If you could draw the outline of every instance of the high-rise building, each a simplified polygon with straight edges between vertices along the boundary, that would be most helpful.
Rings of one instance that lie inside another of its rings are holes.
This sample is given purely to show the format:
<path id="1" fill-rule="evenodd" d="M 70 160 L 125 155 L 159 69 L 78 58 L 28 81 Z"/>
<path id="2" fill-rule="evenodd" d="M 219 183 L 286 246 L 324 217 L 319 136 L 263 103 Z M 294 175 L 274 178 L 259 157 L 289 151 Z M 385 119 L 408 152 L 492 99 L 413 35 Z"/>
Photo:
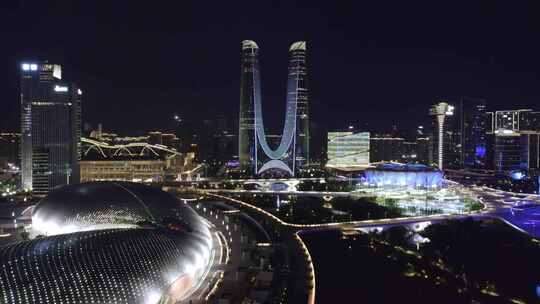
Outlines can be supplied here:
<path id="1" fill-rule="evenodd" d="M 372 163 L 379 162 L 401 161 L 404 150 L 404 138 L 398 137 L 393 137 L 389 135 L 377 135 L 370 138 L 370 152 L 369 156 Z"/>
<path id="2" fill-rule="evenodd" d="M 525 132 L 521 132 L 520 139 L 521 154 L 520 161 L 520 168 L 530 171 L 537 171 L 540 167 L 540 132 L 523 131 Z"/>
<path id="3" fill-rule="evenodd" d="M 0 168 L 8 163 L 16 164 L 18 167 L 19 163 L 19 154 L 20 138 L 20 134 L 16 133 L 0 133 Z"/>
<path id="4" fill-rule="evenodd" d="M 486 123 L 486 100 L 483 99 L 463 97 L 460 101 L 459 113 L 460 117 L 461 153 L 461 167 L 475 167 L 484 168 L 486 165 L 487 140 L 486 135 L 487 128 Z"/>
<path id="5" fill-rule="evenodd" d="M 310 160 L 310 150 L 309 146 L 310 140 L 310 130 L 309 111 L 307 74 L 306 59 L 306 42 L 300 41 L 292 44 L 289 50 L 288 79 L 287 97 L 292 99 L 291 105 L 296 103 L 296 136 L 295 159 L 297 167 L 309 164 Z"/>
<path id="6" fill-rule="evenodd" d="M 495 113 L 493 112 L 486 112 L 486 133 L 489 134 L 493 134 L 493 133 L 495 129 Z"/>
<path id="7" fill-rule="evenodd" d="M 498 171 L 508 171 L 512 170 L 519 169 L 521 165 L 521 140 L 519 132 L 511 130 L 501 129 L 495 130 L 495 147 L 494 151 L 495 169 Z"/>
<path id="8" fill-rule="evenodd" d="M 527 121 L 527 117 L 529 113 L 530 116 L 531 109 L 519 109 L 517 110 L 508 110 L 496 111 L 494 115 L 494 131 L 501 129 L 508 130 L 517 131 L 524 130 L 528 130 Z"/>
<path id="9" fill-rule="evenodd" d="M 445 102 L 439 102 L 431 107 L 429 113 L 433 118 L 432 129 L 432 150 L 432 156 L 431 158 L 435 164 L 437 164 L 440 170 L 453 167 L 458 167 L 460 162 L 460 156 L 461 152 L 460 147 L 460 141 L 459 130 L 457 127 L 454 114 L 455 107 Z"/>
<path id="10" fill-rule="evenodd" d="M 429 151 L 430 141 L 429 137 L 418 137 L 416 140 L 416 151 L 417 157 L 416 161 L 419 163 L 426 164 L 430 163 L 429 160 Z"/>
<path id="11" fill-rule="evenodd" d="M 241 69 L 241 85 L 239 123 L 239 154 L 240 168 L 244 174 L 258 175 L 268 170 L 277 170 L 285 171 L 290 175 L 294 175 L 297 167 L 309 163 L 309 108 L 307 82 L 306 55 L 306 43 L 302 41 L 293 43 L 289 49 L 289 58 L 285 122 L 280 142 L 276 149 L 272 149 L 268 144 L 263 121 L 262 113 L 260 73 L 258 58 L 259 48 L 255 41 L 245 40 L 242 44 Z"/>
<path id="12" fill-rule="evenodd" d="M 21 103 L 21 158 L 22 188 L 31 189 L 38 194 L 44 194 L 55 187 L 66 184 L 78 183 L 80 179 L 79 165 L 80 155 L 81 120 L 81 98 L 82 92 L 75 84 L 63 82 L 61 78 L 61 65 L 46 63 L 22 63 L 21 68 L 20 93 Z"/>
<path id="13" fill-rule="evenodd" d="M 538 111 L 525 111 L 520 113 L 520 131 L 525 131 L 540 132 L 540 112 Z"/>
<path id="14" fill-rule="evenodd" d="M 260 87 L 259 80 L 259 67 L 258 58 L 259 46 L 253 41 L 242 41 L 241 69 L 241 82 L 239 120 L 239 160 L 241 170 L 245 173 L 251 174 L 255 173 L 255 146 L 256 142 L 255 123 L 255 99 L 258 94 L 253 92 Z"/>
<path id="15" fill-rule="evenodd" d="M 327 147 L 327 166 L 332 168 L 345 169 L 364 168 L 369 165 L 370 145 L 370 132 L 364 132 L 357 133 L 349 132 L 328 132 L 327 137 L 328 142 Z"/>
<path id="16" fill-rule="evenodd" d="M 417 153 L 418 147 L 418 145 L 416 141 L 404 141 L 403 144 L 403 152 L 401 156 L 401 161 L 405 163 L 416 162 L 418 157 Z"/>

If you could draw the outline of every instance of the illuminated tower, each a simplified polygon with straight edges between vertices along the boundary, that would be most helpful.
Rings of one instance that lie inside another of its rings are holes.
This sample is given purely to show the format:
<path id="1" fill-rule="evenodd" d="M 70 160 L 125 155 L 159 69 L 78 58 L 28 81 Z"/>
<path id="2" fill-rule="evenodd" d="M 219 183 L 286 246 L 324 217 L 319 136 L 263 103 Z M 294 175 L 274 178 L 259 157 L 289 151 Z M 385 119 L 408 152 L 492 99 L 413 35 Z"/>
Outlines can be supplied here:
<path id="1" fill-rule="evenodd" d="M 239 155 L 240 165 L 243 172 L 253 175 L 258 175 L 268 170 L 276 169 L 284 171 L 293 176 L 297 168 L 309 162 L 309 117 L 306 60 L 306 42 L 294 42 L 289 49 L 289 59 L 285 122 L 280 142 L 276 150 L 272 150 L 268 144 L 263 121 L 263 113 L 261 99 L 261 93 L 260 72 L 258 60 L 259 49 L 255 41 L 245 40 L 242 44 L 240 104 L 239 123 Z"/>
<path id="2" fill-rule="evenodd" d="M 251 174 L 255 173 L 254 169 L 255 155 L 255 117 L 254 110 L 255 96 L 261 92 L 255 92 L 256 86 L 255 84 L 259 82 L 258 45 L 253 41 L 246 40 L 242 42 L 241 71 L 240 98 L 239 127 L 239 155 L 240 169 L 246 173 Z M 260 84 L 257 84 L 257 89 L 260 89 Z"/>
<path id="3" fill-rule="evenodd" d="M 21 183 L 23 188 L 32 190 L 37 194 L 44 194 L 55 187 L 66 184 L 77 183 L 80 178 L 79 169 L 81 125 L 81 113 L 80 106 L 82 92 L 75 84 L 67 84 L 61 81 L 61 66 L 47 63 L 22 63 L 21 68 L 20 92 L 21 104 L 21 170 L 22 174 Z"/>
<path id="4" fill-rule="evenodd" d="M 443 170 L 455 156 L 452 152 L 454 143 L 453 140 L 452 120 L 454 113 L 454 107 L 445 102 L 441 102 L 431 106 L 429 113 L 434 118 L 432 132 L 433 161 L 437 164 L 440 170 Z M 459 161 L 459 155 L 457 155 L 458 159 Z"/>
<path id="5" fill-rule="evenodd" d="M 302 41 L 293 43 L 289 50 L 288 85 L 287 98 L 292 98 L 291 103 L 296 101 L 297 107 L 296 134 L 296 145 L 295 149 L 296 159 L 296 166 L 301 166 L 309 163 L 310 152 L 309 147 L 310 136 L 309 119 L 309 110 L 306 61 L 306 43 Z"/>

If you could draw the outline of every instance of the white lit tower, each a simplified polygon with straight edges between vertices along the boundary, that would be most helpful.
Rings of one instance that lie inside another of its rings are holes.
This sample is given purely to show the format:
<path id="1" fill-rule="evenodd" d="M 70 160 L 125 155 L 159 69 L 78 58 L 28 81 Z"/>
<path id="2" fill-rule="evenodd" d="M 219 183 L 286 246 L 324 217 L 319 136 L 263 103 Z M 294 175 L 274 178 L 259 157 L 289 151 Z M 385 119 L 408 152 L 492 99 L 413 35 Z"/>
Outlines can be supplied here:
<path id="1" fill-rule="evenodd" d="M 433 118 L 432 139 L 432 146 L 433 160 L 438 166 L 440 170 L 443 170 L 449 163 L 454 156 L 452 152 L 454 147 L 452 124 L 454 112 L 454 106 L 451 105 L 445 102 L 439 102 L 431 107 L 429 113 Z"/>
<path id="2" fill-rule="evenodd" d="M 289 60 L 285 120 L 282 135 L 277 148 L 272 149 L 267 141 L 267 136 L 264 128 L 259 61 L 258 62 L 259 47 L 254 41 L 246 40 L 242 42 L 241 71 L 241 78 L 239 124 L 239 159 L 242 172 L 249 175 L 256 176 L 266 171 L 279 170 L 285 172 L 290 176 L 294 176 L 299 167 L 309 163 L 309 116 L 307 82 L 306 55 L 306 43 L 302 41 L 293 43 L 289 49 Z"/>

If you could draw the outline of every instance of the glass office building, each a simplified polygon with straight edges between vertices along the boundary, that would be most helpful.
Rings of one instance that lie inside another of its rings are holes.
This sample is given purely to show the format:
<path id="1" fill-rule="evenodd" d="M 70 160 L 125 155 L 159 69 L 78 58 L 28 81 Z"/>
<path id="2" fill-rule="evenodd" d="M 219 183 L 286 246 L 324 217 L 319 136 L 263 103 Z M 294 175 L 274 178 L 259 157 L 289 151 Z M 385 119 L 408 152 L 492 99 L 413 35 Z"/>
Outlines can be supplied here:
<path id="1" fill-rule="evenodd" d="M 521 140 L 519 132 L 517 132 L 510 130 L 498 129 L 500 130 L 495 131 L 495 146 L 494 153 L 495 163 L 495 167 L 497 171 L 508 171 L 512 170 L 519 169 L 521 165 Z"/>
<path id="2" fill-rule="evenodd" d="M 292 98 L 292 102 L 296 102 L 296 126 L 295 159 L 297 167 L 309 164 L 310 158 L 310 152 L 309 145 L 310 137 L 309 118 L 308 85 L 306 59 L 306 42 L 302 41 L 291 44 L 289 51 L 289 64 L 288 69 L 289 80 L 287 92 L 288 98 Z"/>
<path id="3" fill-rule="evenodd" d="M 370 137 L 370 161 L 371 163 L 387 161 L 400 161 L 405 151 L 404 144 L 406 139 L 399 137 L 393 137 L 377 136 L 373 137 Z"/>
<path id="4" fill-rule="evenodd" d="M 369 165 L 370 151 L 370 132 L 364 132 L 357 133 L 349 132 L 328 132 L 327 137 L 328 142 L 327 151 L 327 166 L 332 168 L 345 169 L 350 168 L 350 169 L 366 167 Z"/>
<path id="5" fill-rule="evenodd" d="M 467 167 L 474 167 L 485 168 L 487 161 L 487 142 L 486 133 L 488 129 L 486 118 L 486 100 L 484 99 L 463 97 L 461 99 L 459 112 L 460 116 L 461 151 L 462 155 L 461 158 L 462 166 Z"/>
<path id="6" fill-rule="evenodd" d="M 539 119 L 538 112 L 534 112 L 530 109 L 518 109 L 516 110 L 508 110 L 496 111 L 494 114 L 494 131 L 500 129 L 510 130 L 514 131 L 535 130 L 535 126 L 537 126 Z"/>
<path id="7" fill-rule="evenodd" d="M 61 81 L 61 66 L 47 63 L 23 63 L 21 67 L 20 92 L 21 104 L 21 156 L 22 188 L 31 189 L 37 194 L 45 194 L 51 189 L 60 185 L 75 183 L 79 182 L 80 139 L 81 133 L 81 98 L 82 92 L 76 85 Z"/>
<path id="8" fill-rule="evenodd" d="M 255 41 L 245 40 L 242 43 L 241 68 L 240 109 L 239 118 L 239 159 L 242 172 L 248 175 L 259 175 L 265 171 L 278 169 L 285 172 L 289 175 L 294 175 L 297 167 L 309 164 L 309 105 L 307 83 L 306 52 L 306 43 L 302 41 L 294 42 L 289 49 L 289 56 L 287 90 L 285 120 L 280 142 L 277 147 L 271 148 L 267 141 L 263 119 L 260 72 L 258 57 L 259 53 L 259 48 Z"/>
<path id="9" fill-rule="evenodd" d="M 537 171 L 540 167 L 540 132 L 525 131 L 521 132 L 520 139 L 521 156 L 520 163 L 520 168 L 530 171 Z"/>

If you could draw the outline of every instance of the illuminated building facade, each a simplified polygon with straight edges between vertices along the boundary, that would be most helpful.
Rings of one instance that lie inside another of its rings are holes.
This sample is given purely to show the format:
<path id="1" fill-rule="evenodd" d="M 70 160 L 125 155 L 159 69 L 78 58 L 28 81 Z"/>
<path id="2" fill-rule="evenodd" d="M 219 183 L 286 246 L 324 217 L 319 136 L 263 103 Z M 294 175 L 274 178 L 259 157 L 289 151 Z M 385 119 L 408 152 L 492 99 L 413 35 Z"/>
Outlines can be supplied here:
<path id="1" fill-rule="evenodd" d="M 263 120 L 263 113 L 261 101 L 261 94 L 260 71 L 258 58 L 259 48 L 255 41 L 245 40 L 242 44 L 241 69 L 241 84 L 239 134 L 239 159 L 242 172 L 254 175 L 258 175 L 268 170 L 277 170 L 284 171 L 293 176 L 298 167 L 309 163 L 309 107 L 307 81 L 306 54 L 306 43 L 302 41 L 293 43 L 289 50 L 289 57 L 287 91 L 287 99 L 284 128 L 280 143 L 274 151 L 267 142 Z"/>
<path id="2" fill-rule="evenodd" d="M 460 162 L 460 139 L 454 115 L 454 106 L 444 102 L 439 102 L 431 107 L 429 113 L 433 117 L 432 130 L 432 150 L 432 160 L 438 167 L 441 170 L 448 167 L 458 167 Z"/>
<path id="3" fill-rule="evenodd" d="M 494 151 L 495 167 L 496 171 L 509 171 L 519 169 L 521 165 L 521 141 L 519 132 L 511 130 L 501 129 L 495 130 L 495 147 Z"/>
<path id="4" fill-rule="evenodd" d="M 403 153 L 401 156 L 401 160 L 406 163 L 412 162 L 413 163 L 417 161 L 418 157 L 417 153 L 418 147 L 418 145 L 416 141 L 407 141 L 403 142 Z"/>
<path id="5" fill-rule="evenodd" d="M 32 216 L 32 235 L 43 235 L 41 237 L 0 248 L 0 295 L 0 303 L 175 303 L 182 301 L 199 287 L 209 270 L 212 247 L 212 238 L 209 230 L 200 217 L 188 206 L 180 203 L 171 195 L 156 188 L 130 183 L 109 182 L 72 185 L 55 190 L 35 206 Z"/>
<path id="6" fill-rule="evenodd" d="M 521 146 L 520 167 L 523 169 L 530 171 L 537 171 L 540 167 L 540 132 L 525 131 L 520 133 L 520 148 Z"/>
<path id="7" fill-rule="evenodd" d="M 144 182 L 159 182 L 165 180 L 166 168 L 166 162 L 159 159 L 130 159 L 98 160 L 86 160 L 82 159 L 80 163 L 81 177 L 81 182 L 94 181 L 121 181 Z"/>
<path id="8" fill-rule="evenodd" d="M 78 183 L 80 178 L 79 169 L 81 128 L 81 98 L 82 92 L 75 84 L 68 84 L 61 81 L 61 66 L 47 63 L 23 63 L 21 67 L 20 92 L 21 104 L 21 156 L 22 188 L 31 189 L 37 194 L 45 194 L 55 187 L 66 184 Z"/>
<path id="9" fill-rule="evenodd" d="M 328 132 L 327 137 L 328 142 L 327 145 L 327 166 L 332 168 L 345 169 L 364 168 L 369 165 L 370 145 L 370 133 L 368 132 L 355 133 L 351 132 Z"/>
<path id="10" fill-rule="evenodd" d="M 369 168 L 365 170 L 365 174 L 366 182 L 371 186 L 384 187 L 427 188 L 437 188 L 441 187 L 443 179 L 443 175 L 441 171 L 432 167 L 421 164 L 382 163 L 373 168 Z"/>
<path id="11" fill-rule="evenodd" d="M 459 113 L 460 117 L 461 153 L 462 153 L 461 160 L 462 166 L 467 167 L 475 167 L 484 168 L 487 164 L 487 139 L 486 134 L 488 129 L 486 123 L 486 100 L 484 99 L 463 97 L 460 101 Z"/>
<path id="12" fill-rule="evenodd" d="M 184 157 L 173 148 L 169 148 L 160 144 L 155 145 L 144 142 L 130 142 L 122 144 L 117 144 L 94 140 L 95 139 L 82 138 L 82 160 L 80 161 L 81 181 L 85 182 L 90 181 L 114 181 L 147 182 L 159 182 L 169 179 L 175 179 L 183 170 L 191 165 L 185 162 L 190 160 Z"/>
<path id="13" fill-rule="evenodd" d="M 529 130 L 528 121 L 527 117 L 531 117 L 530 114 L 533 111 L 529 109 L 520 109 L 516 110 L 506 110 L 496 111 L 494 114 L 494 131 L 501 129 L 514 131 Z"/>

